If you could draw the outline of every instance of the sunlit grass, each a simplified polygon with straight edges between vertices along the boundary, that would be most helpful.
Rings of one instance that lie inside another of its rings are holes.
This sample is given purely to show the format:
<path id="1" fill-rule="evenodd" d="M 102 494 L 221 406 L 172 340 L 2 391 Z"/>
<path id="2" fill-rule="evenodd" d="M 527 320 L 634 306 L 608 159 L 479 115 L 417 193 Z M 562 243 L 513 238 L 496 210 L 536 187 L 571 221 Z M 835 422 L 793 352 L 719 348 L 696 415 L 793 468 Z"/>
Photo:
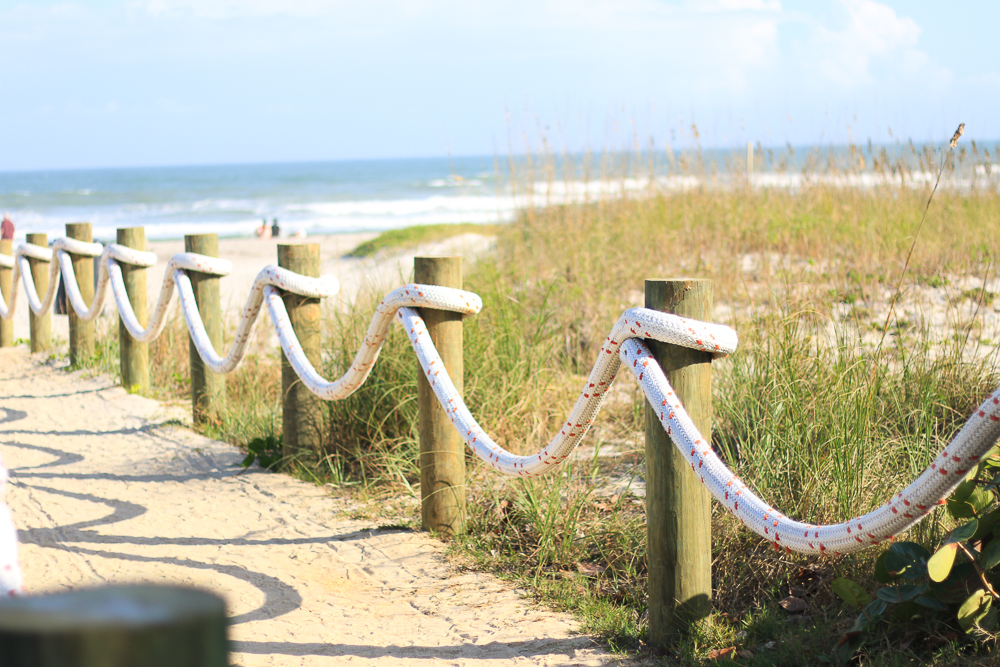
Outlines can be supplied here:
<path id="1" fill-rule="evenodd" d="M 514 222 L 496 229 L 497 249 L 468 268 L 465 286 L 483 296 L 483 312 L 465 320 L 465 395 L 471 410 L 500 445 L 522 454 L 542 448 L 565 417 L 612 324 L 624 309 L 641 304 L 644 279 L 689 276 L 713 280 L 718 320 L 738 329 L 742 347 L 729 358 L 715 363 L 714 447 L 755 491 L 786 514 L 812 522 L 837 521 L 875 508 L 912 479 L 955 432 L 973 407 L 999 382 L 991 296 L 982 288 L 1000 256 L 1000 194 L 987 188 L 939 191 L 904 276 L 901 271 L 928 193 L 918 188 L 810 186 L 797 190 L 704 187 L 674 192 L 644 192 L 579 204 L 526 208 Z M 586 627 L 620 651 L 645 650 L 645 505 L 637 493 L 645 473 L 642 451 L 642 396 L 625 375 L 584 445 L 613 447 L 616 457 L 585 456 L 538 480 L 502 479 L 469 458 L 469 533 L 452 544 L 452 557 L 512 579 L 548 603 L 578 613 Z M 737 644 L 755 652 L 754 664 L 799 664 L 805 650 L 828 654 L 847 618 L 824 584 L 810 594 L 810 621 L 791 625 L 777 605 L 805 566 L 864 580 L 877 553 L 821 558 L 780 555 L 717 505 L 713 509 L 715 614 L 677 650 L 680 664 L 701 664 L 712 649 Z M 417 506 L 416 362 L 403 333 L 394 327 L 367 384 L 345 401 L 327 403 L 327 456 L 304 476 L 374 499 L 370 511 L 412 523 Z M 280 355 L 262 344 L 229 383 L 229 409 L 208 432 L 238 444 L 280 432 Z M 323 371 L 327 377 L 338 377 L 354 357 L 382 291 L 363 292 L 348 310 L 328 313 Z M 187 353 L 183 326 L 175 321 L 152 351 L 157 396 L 185 396 Z M 871 650 L 865 664 L 910 664 L 911 656 L 944 651 L 927 643 L 899 652 L 886 642 Z M 97 362 L 116 374 L 115 327 L 102 340 Z M 929 541 L 940 531 L 942 519 L 935 514 L 909 537 Z M 882 329 L 896 284 L 902 287 L 895 315 Z M 938 156 L 913 153 L 920 168 L 937 166 Z M 542 157 L 531 168 L 552 179 Z M 537 174 L 514 174 L 516 182 L 531 181 Z M 697 160 L 689 156 L 685 169 L 698 171 Z"/>

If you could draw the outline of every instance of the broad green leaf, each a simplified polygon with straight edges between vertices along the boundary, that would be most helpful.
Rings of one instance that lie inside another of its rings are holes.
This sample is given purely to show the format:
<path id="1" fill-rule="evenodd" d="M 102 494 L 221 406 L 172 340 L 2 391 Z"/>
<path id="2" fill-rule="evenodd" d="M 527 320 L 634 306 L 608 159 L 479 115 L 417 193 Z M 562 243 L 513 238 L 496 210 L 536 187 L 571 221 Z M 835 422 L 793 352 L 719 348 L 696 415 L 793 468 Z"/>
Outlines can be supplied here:
<path id="1" fill-rule="evenodd" d="M 859 631 L 850 631 L 841 637 L 834 651 L 836 658 L 841 665 L 848 665 L 864 641 L 864 635 Z"/>
<path id="2" fill-rule="evenodd" d="M 988 571 L 1000 563 L 1000 539 L 992 539 L 987 544 L 980 554 L 980 561 L 981 567 Z"/>
<path id="3" fill-rule="evenodd" d="M 941 547 L 936 553 L 932 555 L 927 564 L 928 574 L 931 580 L 937 582 L 943 582 L 948 576 L 954 564 L 956 554 L 958 550 L 958 543 L 949 543 Z"/>
<path id="4" fill-rule="evenodd" d="M 939 611 L 947 611 L 948 605 L 935 597 L 925 596 L 919 596 L 914 598 L 914 602 L 924 607 Z"/>
<path id="5" fill-rule="evenodd" d="M 833 592 L 844 601 L 858 608 L 862 608 L 869 604 L 871 599 L 867 593 L 860 585 L 853 581 L 845 578 L 838 578 L 833 580 L 832 585 Z"/>
<path id="6" fill-rule="evenodd" d="M 984 618 L 989 611 L 993 600 L 985 590 L 980 589 L 971 595 L 960 607 L 957 614 L 958 623 L 967 633 L 974 630 L 979 621 Z"/>
<path id="7" fill-rule="evenodd" d="M 905 579 L 919 579 L 926 575 L 926 564 L 931 555 L 923 546 L 913 542 L 902 541 L 893 543 L 887 551 L 893 555 L 893 560 L 886 560 L 887 570 L 891 573 L 897 565 L 895 559 L 897 555 L 907 564 L 900 570 Z"/>
<path id="8" fill-rule="evenodd" d="M 998 612 L 997 608 L 991 605 L 991 607 L 987 614 L 978 622 L 979 626 L 984 630 L 988 632 L 995 633 L 998 625 Z"/>
<path id="9" fill-rule="evenodd" d="M 899 541 L 890 545 L 889 551 L 898 554 L 907 561 L 913 563 L 925 562 L 931 555 L 927 549 L 918 543 L 907 541 Z"/>
<path id="10" fill-rule="evenodd" d="M 849 632 L 862 632 L 868 629 L 872 622 L 872 620 L 863 611 L 856 619 L 854 624 Z"/>
<path id="11" fill-rule="evenodd" d="M 978 528 L 978 522 L 974 518 L 973 520 L 953 530 L 946 541 L 946 544 L 956 543 L 968 540 L 970 538 L 975 534 Z"/>
<path id="12" fill-rule="evenodd" d="M 942 582 L 929 581 L 929 590 L 933 596 L 949 605 L 960 605 L 978 586 L 978 579 L 974 564 L 963 558 L 956 560 L 948 577 Z"/>
<path id="13" fill-rule="evenodd" d="M 950 515 L 956 519 L 969 519 L 975 517 L 975 510 L 972 504 L 966 501 L 949 498 L 947 501 L 947 509 Z"/>
<path id="14" fill-rule="evenodd" d="M 892 615 L 892 619 L 899 622 L 905 622 L 920 614 L 924 614 L 927 610 L 923 607 L 917 604 L 912 600 L 908 600 L 898 605 L 896 605 Z"/>
<path id="15" fill-rule="evenodd" d="M 873 621 L 879 616 L 884 613 L 887 607 L 886 601 L 881 599 L 876 599 L 867 605 L 863 611 L 863 614 Z"/>
<path id="16" fill-rule="evenodd" d="M 891 583 L 899 576 L 906 567 L 906 561 L 899 555 L 887 550 L 877 558 L 874 569 L 874 577 L 878 582 L 886 584 Z"/>
<path id="17" fill-rule="evenodd" d="M 976 488 L 976 483 L 972 480 L 966 480 L 959 484 L 952 493 L 948 500 L 963 501 L 967 501 Z"/>
<path id="18" fill-rule="evenodd" d="M 984 488 L 978 486 L 975 491 L 971 494 L 967 500 L 972 506 L 978 516 L 986 510 L 993 504 L 994 500 L 993 494 Z"/>
<path id="19" fill-rule="evenodd" d="M 879 589 L 876 593 L 877 597 L 885 602 L 897 604 L 913 598 L 921 593 L 921 587 L 913 585 L 901 585 L 899 586 L 890 586 Z"/>
<path id="20" fill-rule="evenodd" d="M 1000 508 L 994 506 L 993 508 L 980 514 L 978 521 L 979 526 L 976 532 L 971 539 L 971 541 L 979 541 L 991 535 L 998 522 L 1000 522 Z"/>

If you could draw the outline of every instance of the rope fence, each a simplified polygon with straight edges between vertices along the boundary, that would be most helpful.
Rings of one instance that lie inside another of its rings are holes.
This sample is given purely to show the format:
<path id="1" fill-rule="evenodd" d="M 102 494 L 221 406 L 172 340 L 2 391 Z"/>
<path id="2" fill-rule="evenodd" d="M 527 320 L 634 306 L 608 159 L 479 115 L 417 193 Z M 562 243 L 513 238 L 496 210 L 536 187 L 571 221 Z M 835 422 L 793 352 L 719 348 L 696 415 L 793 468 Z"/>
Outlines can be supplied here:
<path id="1" fill-rule="evenodd" d="M 102 312 L 109 285 L 124 330 L 137 342 L 149 343 L 162 333 L 175 289 L 193 346 L 204 365 L 214 373 L 227 374 L 239 367 L 262 308 L 266 309 L 288 364 L 303 388 L 321 400 L 340 400 L 359 390 L 374 366 L 393 320 L 404 329 L 437 402 L 457 434 L 473 452 L 498 473 L 513 477 L 536 477 L 560 465 L 585 437 L 622 366 L 634 375 L 646 396 L 650 418 L 672 442 L 683 461 L 684 475 L 700 484 L 750 529 L 784 552 L 844 554 L 875 546 L 912 527 L 944 500 L 990 450 L 1000 434 L 1000 390 L 987 398 L 943 452 L 919 477 L 880 507 L 860 517 L 836 524 L 816 525 L 792 520 L 756 496 L 711 449 L 710 418 L 699 429 L 687 411 L 695 400 L 710 403 L 710 359 L 734 353 L 738 335 L 731 328 L 667 312 L 666 306 L 627 309 L 613 325 L 577 400 L 562 427 L 544 448 L 532 455 L 517 455 L 500 447 L 473 417 L 446 366 L 428 323 L 434 313 L 477 314 L 483 303 L 476 294 L 453 287 L 419 283 L 407 284 L 388 293 L 376 309 L 363 342 L 349 369 L 335 381 L 322 377 L 304 349 L 285 301 L 291 294 L 307 301 L 336 295 L 340 284 L 331 276 L 311 277 L 273 264 L 261 270 L 253 284 L 228 351 L 221 354 L 207 332 L 192 285 L 192 278 L 226 276 L 232 269 L 230 261 L 193 252 L 178 253 L 168 261 L 158 298 L 146 323 L 137 315 L 122 272 L 155 266 L 156 255 L 118 243 L 105 245 L 60 237 L 47 246 L 30 243 L 18 245 L 12 256 L 0 254 L 0 320 L 11 320 L 18 304 L 19 285 L 23 287 L 31 312 L 37 319 L 48 316 L 61 275 L 72 312 L 80 322 L 93 322 Z M 5 506 L 0 505 L 0 594 L 13 595 L 23 590 L 16 557 L 16 537 Z M 683 366 L 704 364 L 709 370 L 698 386 L 674 389 L 662 367 L 664 351 L 675 347 L 694 351 L 687 362 L 671 362 L 671 376 Z M 99 258 L 97 284 L 91 302 L 83 298 L 74 267 L 74 258 Z M 647 281 L 647 306 L 652 282 L 676 289 L 675 306 L 701 281 Z M 678 610 L 688 601 L 675 590 L 657 603 L 651 585 L 651 603 Z M 669 577 L 684 579 L 691 564 L 681 556 L 668 565 Z M 697 547 L 700 577 L 711 562 L 710 543 Z M 675 493 L 671 512 L 683 515 L 685 498 Z M 652 526 L 652 498 L 647 497 L 651 538 L 659 528 Z M 6 287 L 4 272 L 13 272 L 12 286 Z M 650 468 L 646 473 L 651 480 L 664 472 Z M 687 547 L 679 543 L 667 549 L 682 553 Z M 662 564 L 650 562 L 650 577 Z M 7 474 L 0 466 L 0 491 Z"/>

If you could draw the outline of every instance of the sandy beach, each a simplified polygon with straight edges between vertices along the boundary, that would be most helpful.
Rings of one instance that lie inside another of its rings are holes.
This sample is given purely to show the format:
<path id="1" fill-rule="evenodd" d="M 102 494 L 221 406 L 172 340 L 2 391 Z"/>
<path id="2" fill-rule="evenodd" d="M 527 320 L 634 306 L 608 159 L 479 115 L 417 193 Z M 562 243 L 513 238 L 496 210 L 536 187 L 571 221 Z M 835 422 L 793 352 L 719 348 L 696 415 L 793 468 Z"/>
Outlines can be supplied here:
<path id="1" fill-rule="evenodd" d="M 234 317 L 244 303 L 254 279 L 260 270 L 270 264 L 277 264 L 277 244 L 282 243 L 317 243 L 321 246 L 322 274 L 337 277 L 342 289 L 335 299 L 336 304 L 350 303 L 363 288 L 392 289 L 412 278 L 413 257 L 417 255 L 461 255 L 470 260 L 488 249 L 492 243 L 492 237 L 475 234 L 464 234 L 439 242 L 423 245 L 403 251 L 366 258 L 353 258 L 345 256 L 361 243 L 376 237 L 378 233 L 353 233 L 293 239 L 220 238 L 220 256 L 233 262 L 233 272 L 220 280 L 223 307 Z M 147 271 L 147 284 L 150 309 L 159 296 L 167 262 L 172 255 L 184 251 L 184 240 L 150 241 L 147 249 L 157 254 L 159 263 Z M 23 293 L 19 296 L 14 328 L 15 338 L 27 340 L 29 336 L 29 322 L 27 301 Z M 52 314 L 52 333 L 56 342 L 68 340 L 68 316 Z M 109 291 L 102 317 L 114 317 L 117 311 Z"/>
<path id="2" fill-rule="evenodd" d="M 620 664 L 620 660 L 580 633 L 572 616 L 543 610 L 523 599 L 523 593 L 489 574 L 459 570 L 444 560 L 445 544 L 419 532 L 380 527 L 371 520 L 351 519 L 351 502 L 331 490 L 257 468 L 241 469 L 242 451 L 179 426 L 190 419 L 187 410 L 128 393 L 109 379 L 64 370 L 65 358 L 29 354 L 25 345 L 0 350 L 0 456 L 12 474 L 6 498 L 21 539 L 20 558 L 29 595 L 114 583 L 139 582 L 196 586 L 224 597 L 230 619 L 231 664 L 244 666 L 358 664 L 482 665 L 503 663 L 544 666 Z M 345 258 L 343 254 L 373 235 L 348 235 L 311 239 L 322 245 L 323 272 L 337 276 L 345 287 L 341 298 L 350 300 L 366 285 L 394 285 L 410 276 L 414 255 L 461 254 L 471 257 L 491 247 L 492 239 L 471 235 L 367 260 Z M 256 272 L 276 258 L 275 242 L 228 238 L 220 243 L 221 255 L 234 261 L 234 274 L 222 280 L 224 303 L 237 310 Z M 180 241 L 149 244 L 162 263 L 150 271 L 150 297 L 156 297 L 166 258 L 184 248 Z M 55 316 L 55 334 L 65 336 L 66 316 Z M 18 335 L 28 336 L 25 317 Z M 110 300 L 104 316 L 115 316 Z"/>
<path id="3" fill-rule="evenodd" d="M 21 560 L 28 592 L 62 591 L 114 582 L 169 583 L 196 586 L 223 596 L 230 616 L 231 664 L 244 666 L 327 665 L 347 663 L 361 665 L 608 665 L 619 661 L 577 631 L 571 616 L 539 609 L 524 600 L 520 592 L 489 574 L 456 570 L 443 560 L 444 544 L 420 532 L 378 527 L 377 523 L 349 519 L 350 502 L 320 487 L 258 468 L 240 469 L 241 451 L 176 425 L 187 412 L 126 392 L 105 378 L 67 372 L 43 355 L 31 355 L 22 347 L 0 350 L 0 454 L 12 473 L 7 499 L 21 538 Z"/>

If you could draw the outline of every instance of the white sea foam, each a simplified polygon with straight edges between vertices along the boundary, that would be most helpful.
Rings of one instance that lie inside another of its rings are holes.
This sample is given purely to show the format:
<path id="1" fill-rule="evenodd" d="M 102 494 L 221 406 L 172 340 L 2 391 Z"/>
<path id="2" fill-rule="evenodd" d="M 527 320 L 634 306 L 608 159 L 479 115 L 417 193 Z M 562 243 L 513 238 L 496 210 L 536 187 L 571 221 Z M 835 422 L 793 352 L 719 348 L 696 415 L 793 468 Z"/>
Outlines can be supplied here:
<path id="1" fill-rule="evenodd" d="M 198 199 L 180 199 L 172 201 L 167 193 L 159 192 L 159 201 L 127 201 L 117 202 L 103 189 L 85 188 L 62 189 L 63 194 L 86 195 L 89 205 L 66 199 L 46 205 L 12 208 L 19 239 L 26 232 L 47 232 L 51 238 L 64 234 L 64 223 L 85 220 L 93 222 L 95 239 L 112 239 L 118 227 L 145 226 L 147 239 L 173 238 L 209 230 L 224 236 L 251 236 L 263 217 L 270 222 L 276 217 L 286 234 L 302 229 L 310 234 L 378 230 L 433 223 L 503 223 L 514 219 L 519 211 L 542 206 L 593 202 L 616 197 L 643 197 L 698 188 L 715 189 L 747 186 L 745 174 L 725 174 L 708 177 L 681 175 L 597 179 L 541 180 L 508 186 L 499 194 L 477 177 L 464 180 L 453 178 L 421 179 L 422 186 L 410 186 L 405 197 L 399 188 L 387 196 L 351 197 L 346 193 L 331 194 L 328 198 L 273 187 L 261 189 L 261 195 L 209 196 Z M 749 181 L 754 188 L 796 191 L 816 185 L 850 188 L 900 187 L 925 188 L 934 183 L 937 174 L 925 171 L 909 171 L 901 173 L 838 173 L 758 172 Z M 941 188 L 1000 187 L 1000 164 L 981 165 L 961 176 L 948 174 L 941 179 Z M 32 201 L 29 190 L 13 192 Z"/>
<path id="2" fill-rule="evenodd" d="M 447 187 L 464 187 L 468 188 L 479 187 L 483 185 L 483 181 L 479 179 L 467 179 L 453 176 L 446 179 L 433 179 L 426 184 L 430 187 L 438 188 Z"/>

